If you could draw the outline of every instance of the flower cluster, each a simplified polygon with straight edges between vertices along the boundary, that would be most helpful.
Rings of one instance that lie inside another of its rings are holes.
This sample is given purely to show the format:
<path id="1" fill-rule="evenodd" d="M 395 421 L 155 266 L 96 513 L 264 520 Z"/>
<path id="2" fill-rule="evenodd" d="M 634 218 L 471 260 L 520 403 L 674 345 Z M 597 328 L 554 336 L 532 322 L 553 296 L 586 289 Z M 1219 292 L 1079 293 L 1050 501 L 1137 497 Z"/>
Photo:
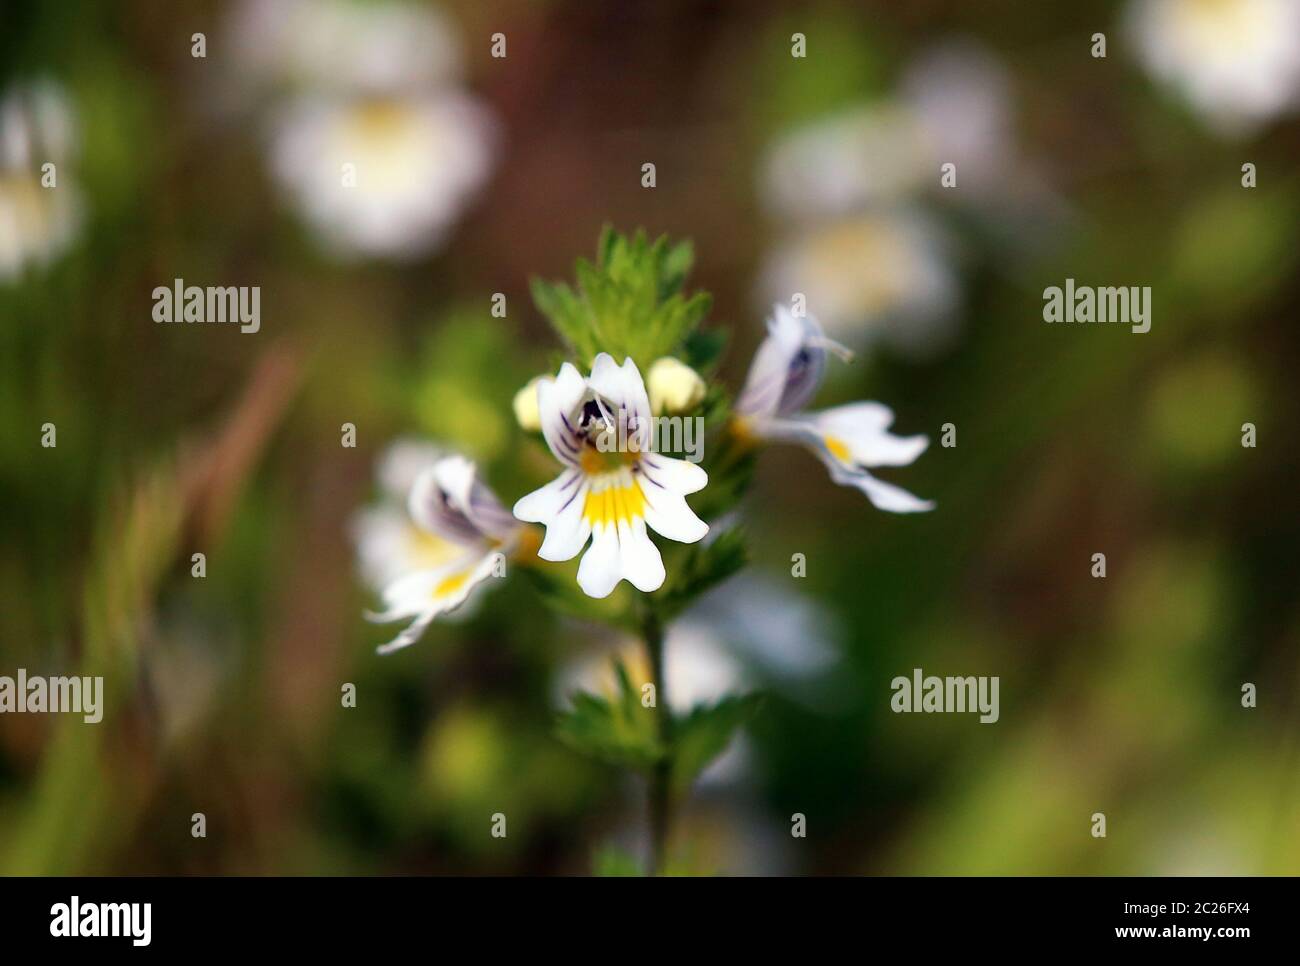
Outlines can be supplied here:
<path id="1" fill-rule="evenodd" d="M 910 465 L 928 445 L 927 437 L 892 435 L 893 412 L 878 402 L 862 402 L 807 412 L 832 354 L 848 358 L 848 351 L 825 335 L 816 321 L 777 304 L 737 401 L 728 411 L 721 391 L 675 354 L 697 353 L 693 330 L 708 303 L 684 299 L 678 292 L 689 260 L 689 249 L 606 234 L 597 266 L 580 265 L 581 293 L 537 283 L 538 300 L 579 357 L 602 341 L 612 350 L 630 344 L 649 356 L 650 390 L 633 355 L 594 350 L 587 374 L 568 360 L 554 374 L 535 378 L 515 397 L 514 408 L 523 429 L 537 431 L 561 469 L 553 480 L 516 500 L 511 513 L 479 477 L 476 465 L 459 455 L 433 455 L 409 483 L 406 530 L 393 525 L 391 509 L 362 520 L 357 533 L 372 575 L 383 574 L 383 610 L 371 619 L 413 621 L 383 652 L 414 643 L 431 622 L 463 605 L 489 576 L 505 576 L 507 559 L 534 568 L 580 558 L 575 581 L 587 598 L 607 599 L 624 580 L 644 595 L 661 590 L 669 577 L 664 552 L 650 534 L 678 544 L 699 544 L 711 529 L 687 498 L 698 493 L 715 517 L 730 509 L 737 492 L 737 459 L 721 461 L 714 471 L 656 448 L 651 423 L 661 412 L 712 419 L 721 448 L 746 454 L 761 442 L 792 442 L 807 447 L 826 465 L 834 482 L 859 489 L 878 508 L 899 514 L 928 510 L 935 505 L 873 475 L 872 468 Z M 624 292 L 622 319 L 644 316 L 634 329 L 598 315 L 605 285 Z M 715 481 L 731 501 L 706 500 Z M 403 566 L 377 566 L 376 558 L 391 563 L 403 554 Z M 678 597 L 692 595 L 696 588 L 677 586 Z M 530 524 L 546 528 L 541 537 Z"/>

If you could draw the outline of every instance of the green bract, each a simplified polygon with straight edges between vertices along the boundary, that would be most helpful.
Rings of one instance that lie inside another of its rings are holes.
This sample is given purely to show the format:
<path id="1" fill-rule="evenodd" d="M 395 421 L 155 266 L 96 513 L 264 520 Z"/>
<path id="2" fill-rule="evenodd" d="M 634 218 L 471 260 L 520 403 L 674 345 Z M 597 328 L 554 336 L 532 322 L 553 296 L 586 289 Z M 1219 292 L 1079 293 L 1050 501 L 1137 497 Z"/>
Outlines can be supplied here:
<path id="1" fill-rule="evenodd" d="M 689 241 L 670 245 L 665 235 L 649 243 L 643 230 L 628 238 L 606 226 L 601 235 L 595 264 L 579 258 L 576 265 L 577 290 L 564 283 L 533 279 L 531 286 L 535 302 L 581 363 L 588 366 L 599 352 L 608 352 L 618 361 L 631 356 L 643 373 L 656 358 L 675 353 L 709 311 L 712 297 L 702 292 L 686 297 L 681 290 L 693 262 L 693 249 Z"/>

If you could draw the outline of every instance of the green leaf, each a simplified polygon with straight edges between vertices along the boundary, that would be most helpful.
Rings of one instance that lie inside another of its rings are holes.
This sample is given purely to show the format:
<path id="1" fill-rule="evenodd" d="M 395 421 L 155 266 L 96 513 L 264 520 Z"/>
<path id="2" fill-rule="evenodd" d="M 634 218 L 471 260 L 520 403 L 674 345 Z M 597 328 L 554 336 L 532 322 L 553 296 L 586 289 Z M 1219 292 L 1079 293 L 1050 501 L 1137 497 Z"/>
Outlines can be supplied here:
<path id="1" fill-rule="evenodd" d="M 606 227 L 598 243 L 596 263 L 579 258 L 575 268 L 577 287 L 534 279 L 531 284 L 534 302 L 575 355 L 588 365 L 599 352 L 609 352 L 618 361 L 630 356 L 643 371 L 659 356 L 674 355 L 708 313 L 712 298 L 705 292 L 687 297 L 681 293 L 694 258 L 690 242 L 672 244 L 663 236 L 650 243 L 642 230 L 629 238 Z"/>
<path id="2" fill-rule="evenodd" d="M 728 341 L 728 334 L 725 329 L 695 330 L 684 341 L 683 348 L 684 362 L 703 375 L 715 368 L 720 359 Z"/>
<path id="3" fill-rule="evenodd" d="M 676 794 L 684 794 L 697 776 L 719 755 L 726 749 L 737 729 L 751 719 L 761 703 L 761 694 L 725 697 L 714 705 L 697 705 L 690 713 L 675 724 L 672 769 L 673 788 Z"/>
<path id="4" fill-rule="evenodd" d="M 606 698 L 581 691 L 571 696 L 572 710 L 562 712 L 557 716 L 555 732 L 561 740 L 582 753 L 614 765 L 639 769 L 651 769 L 665 758 L 666 750 L 659 738 L 654 709 L 642 706 L 639 689 L 633 685 L 622 661 L 615 661 L 614 666 L 617 683 L 616 695 Z"/>
<path id="5" fill-rule="evenodd" d="M 691 545 L 680 552 L 670 571 L 671 580 L 652 595 L 654 611 L 665 623 L 679 614 L 703 593 L 713 588 L 744 567 L 747 557 L 743 532 L 737 527 L 720 534 L 708 543 Z"/>

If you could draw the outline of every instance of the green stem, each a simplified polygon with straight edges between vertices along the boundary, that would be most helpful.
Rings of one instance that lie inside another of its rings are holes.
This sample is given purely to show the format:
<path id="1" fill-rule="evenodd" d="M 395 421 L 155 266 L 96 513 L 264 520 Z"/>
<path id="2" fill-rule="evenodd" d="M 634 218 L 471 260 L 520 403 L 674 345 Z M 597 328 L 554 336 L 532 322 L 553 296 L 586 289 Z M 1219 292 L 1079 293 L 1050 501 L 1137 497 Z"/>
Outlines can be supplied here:
<path id="1" fill-rule="evenodd" d="M 662 626 L 655 615 L 648 613 L 643 621 L 643 634 L 655 690 L 655 713 L 659 739 L 666 752 L 664 758 L 656 764 L 649 777 L 648 805 L 651 839 L 649 875 L 659 875 L 664 869 L 672 815 L 671 786 L 672 760 L 672 718 L 667 697 L 664 670 L 664 635 Z"/>

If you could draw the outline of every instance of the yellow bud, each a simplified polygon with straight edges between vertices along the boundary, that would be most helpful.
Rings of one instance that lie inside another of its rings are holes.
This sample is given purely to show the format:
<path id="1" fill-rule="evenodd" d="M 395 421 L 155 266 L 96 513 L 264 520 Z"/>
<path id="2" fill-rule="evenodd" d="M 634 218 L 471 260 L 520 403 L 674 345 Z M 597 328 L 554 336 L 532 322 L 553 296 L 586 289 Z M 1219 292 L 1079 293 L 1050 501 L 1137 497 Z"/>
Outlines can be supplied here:
<path id="1" fill-rule="evenodd" d="M 692 410 L 704 399 L 706 386 L 702 378 L 691 368 L 673 357 L 664 357 L 657 360 L 650 366 L 647 376 L 647 388 L 652 411 L 656 414 L 677 414 Z"/>
<path id="2" fill-rule="evenodd" d="M 531 380 L 515 394 L 512 404 L 515 416 L 520 426 L 527 431 L 538 431 L 541 427 L 538 399 L 538 385 L 543 377 L 539 376 Z"/>

